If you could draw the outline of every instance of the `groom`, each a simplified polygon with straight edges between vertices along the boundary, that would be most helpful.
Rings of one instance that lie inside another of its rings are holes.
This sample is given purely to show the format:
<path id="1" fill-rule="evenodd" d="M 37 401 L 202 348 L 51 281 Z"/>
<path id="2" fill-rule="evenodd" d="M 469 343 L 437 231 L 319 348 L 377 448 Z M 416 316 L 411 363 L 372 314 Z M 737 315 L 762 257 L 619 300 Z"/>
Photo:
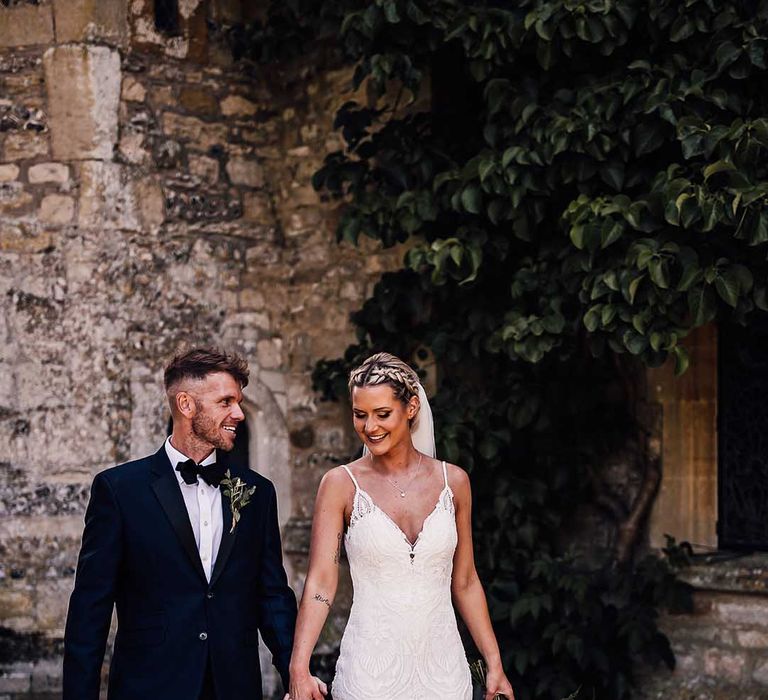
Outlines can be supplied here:
<path id="1" fill-rule="evenodd" d="M 228 463 L 226 453 L 233 449 L 237 427 L 245 418 L 240 406 L 249 374 L 246 362 L 240 357 L 205 349 L 194 349 L 174 357 L 165 370 L 165 386 L 173 421 L 173 433 L 154 455 L 100 472 L 93 482 L 65 633 L 63 700 L 98 700 L 101 669 L 114 605 L 117 612 L 117 630 L 109 676 L 109 700 L 258 700 L 262 697 L 257 634 L 262 634 L 286 688 L 297 605 L 283 569 L 275 492 L 272 483 L 242 464 Z M 235 489 L 234 505 L 239 517 L 233 523 L 232 498 L 223 491 Z M 225 470 L 230 469 L 231 482 L 226 483 Z"/>

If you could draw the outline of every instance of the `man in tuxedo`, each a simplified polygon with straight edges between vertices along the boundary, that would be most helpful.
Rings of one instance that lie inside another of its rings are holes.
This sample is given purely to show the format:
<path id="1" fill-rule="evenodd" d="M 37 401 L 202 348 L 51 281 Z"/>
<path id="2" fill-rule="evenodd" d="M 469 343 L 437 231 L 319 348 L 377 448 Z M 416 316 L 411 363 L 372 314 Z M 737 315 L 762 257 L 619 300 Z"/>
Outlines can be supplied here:
<path id="1" fill-rule="evenodd" d="M 98 700 L 100 675 L 114 605 L 118 622 L 109 676 L 109 700 L 258 700 L 262 697 L 257 634 L 262 635 L 286 688 L 297 605 L 283 569 L 275 490 L 271 482 L 242 464 L 228 463 L 226 453 L 234 447 L 237 426 L 245 419 L 240 406 L 248 379 L 247 363 L 238 356 L 205 349 L 195 349 L 176 356 L 165 369 L 165 385 L 173 420 L 173 432 L 156 454 L 100 472 L 93 481 L 74 587 L 69 606 L 65 634 L 63 700 Z M 239 514 L 233 529 L 232 501 L 219 484 L 229 468 L 231 486 L 242 486 L 240 493 L 254 489 L 247 504 L 235 498 Z"/>

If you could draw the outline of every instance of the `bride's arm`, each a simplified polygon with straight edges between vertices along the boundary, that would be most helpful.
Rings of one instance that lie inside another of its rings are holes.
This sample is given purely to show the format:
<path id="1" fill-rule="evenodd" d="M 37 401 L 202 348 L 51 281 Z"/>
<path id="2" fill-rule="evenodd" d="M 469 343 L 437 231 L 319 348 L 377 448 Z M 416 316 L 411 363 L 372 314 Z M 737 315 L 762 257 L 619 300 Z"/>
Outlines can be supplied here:
<path id="1" fill-rule="evenodd" d="M 454 557 L 451 589 L 454 602 L 486 664 L 487 669 L 486 682 L 486 698 L 492 699 L 496 693 L 506 695 L 510 700 L 514 697 L 511 685 L 505 675 L 503 670 L 499 648 L 491 623 L 485 595 L 474 562 L 471 523 L 471 490 L 468 476 L 463 470 L 452 465 L 450 469 L 449 483 L 454 494 L 458 542 Z"/>
<path id="2" fill-rule="evenodd" d="M 326 473 L 320 483 L 314 507 L 308 571 L 299 608 L 289 671 L 290 675 L 290 695 L 293 700 L 316 700 L 322 697 L 318 689 L 318 682 L 310 676 L 309 665 L 310 657 L 325 622 L 336 593 L 344 520 L 344 509 L 353 488 L 348 476 L 338 468 Z"/>

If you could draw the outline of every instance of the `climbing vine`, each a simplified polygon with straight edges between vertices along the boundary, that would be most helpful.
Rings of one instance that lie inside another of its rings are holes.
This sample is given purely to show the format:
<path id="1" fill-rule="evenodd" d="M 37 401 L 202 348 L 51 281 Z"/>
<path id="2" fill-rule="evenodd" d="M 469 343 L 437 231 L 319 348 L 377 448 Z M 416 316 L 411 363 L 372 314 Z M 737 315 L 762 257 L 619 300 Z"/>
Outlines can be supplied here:
<path id="1" fill-rule="evenodd" d="M 328 397 L 343 396 L 347 369 L 375 349 L 387 349 L 421 365 L 435 361 L 439 374 L 434 398 L 440 455 L 470 470 L 476 499 L 475 524 L 478 561 L 490 595 L 493 616 L 519 700 L 561 698 L 581 686 L 584 698 L 629 698 L 638 659 L 674 663 L 668 642 L 656 627 L 656 612 L 681 592 L 664 560 L 638 557 L 645 520 L 661 475 L 658 455 L 647 447 L 650 424 L 634 391 L 639 370 L 671 361 L 684 373 L 689 361 L 684 342 L 692 329 L 711 322 L 745 324 L 767 309 L 768 151 L 768 2 L 761 0 L 520 0 L 516 3 L 448 0 L 296 0 L 275 4 L 264 22 L 240 37 L 242 49 L 261 60 L 276 60 L 310 41 L 331 42 L 354 68 L 354 84 L 365 97 L 343 105 L 335 117 L 346 147 L 328 155 L 313 182 L 322 195 L 346 202 L 338 229 L 339 239 L 355 244 L 365 235 L 386 246 L 408 243 L 402 270 L 385 275 L 354 318 L 359 340 L 342 357 L 321 362 L 315 373 L 316 386 Z M 601 557 L 577 555 L 571 536 L 585 507 L 599 508 L 615 526 Z M 633 455 L 639 486 L 621 494 L 607 484 L 600 466 L 619 449 Z"/>

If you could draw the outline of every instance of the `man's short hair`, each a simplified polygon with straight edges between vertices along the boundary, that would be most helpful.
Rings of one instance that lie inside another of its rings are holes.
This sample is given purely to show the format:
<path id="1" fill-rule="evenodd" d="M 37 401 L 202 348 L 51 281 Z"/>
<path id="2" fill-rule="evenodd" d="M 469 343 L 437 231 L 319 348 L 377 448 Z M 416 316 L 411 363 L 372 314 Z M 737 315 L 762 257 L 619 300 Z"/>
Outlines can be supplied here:
<path id="1" fill-rule="evenodd" d="M 194 379 L 201 380 L 213 373 L 224 372 L 228 373 L 240 384 L 241 388 L 247 386 L 249 379 L 249 371 L 247 362 L 239 354 L 222 352 L 215 348 L 194 348 L 175 355 L 164 369 L 164 384 L 166 391 L 184 379 Z"/>

